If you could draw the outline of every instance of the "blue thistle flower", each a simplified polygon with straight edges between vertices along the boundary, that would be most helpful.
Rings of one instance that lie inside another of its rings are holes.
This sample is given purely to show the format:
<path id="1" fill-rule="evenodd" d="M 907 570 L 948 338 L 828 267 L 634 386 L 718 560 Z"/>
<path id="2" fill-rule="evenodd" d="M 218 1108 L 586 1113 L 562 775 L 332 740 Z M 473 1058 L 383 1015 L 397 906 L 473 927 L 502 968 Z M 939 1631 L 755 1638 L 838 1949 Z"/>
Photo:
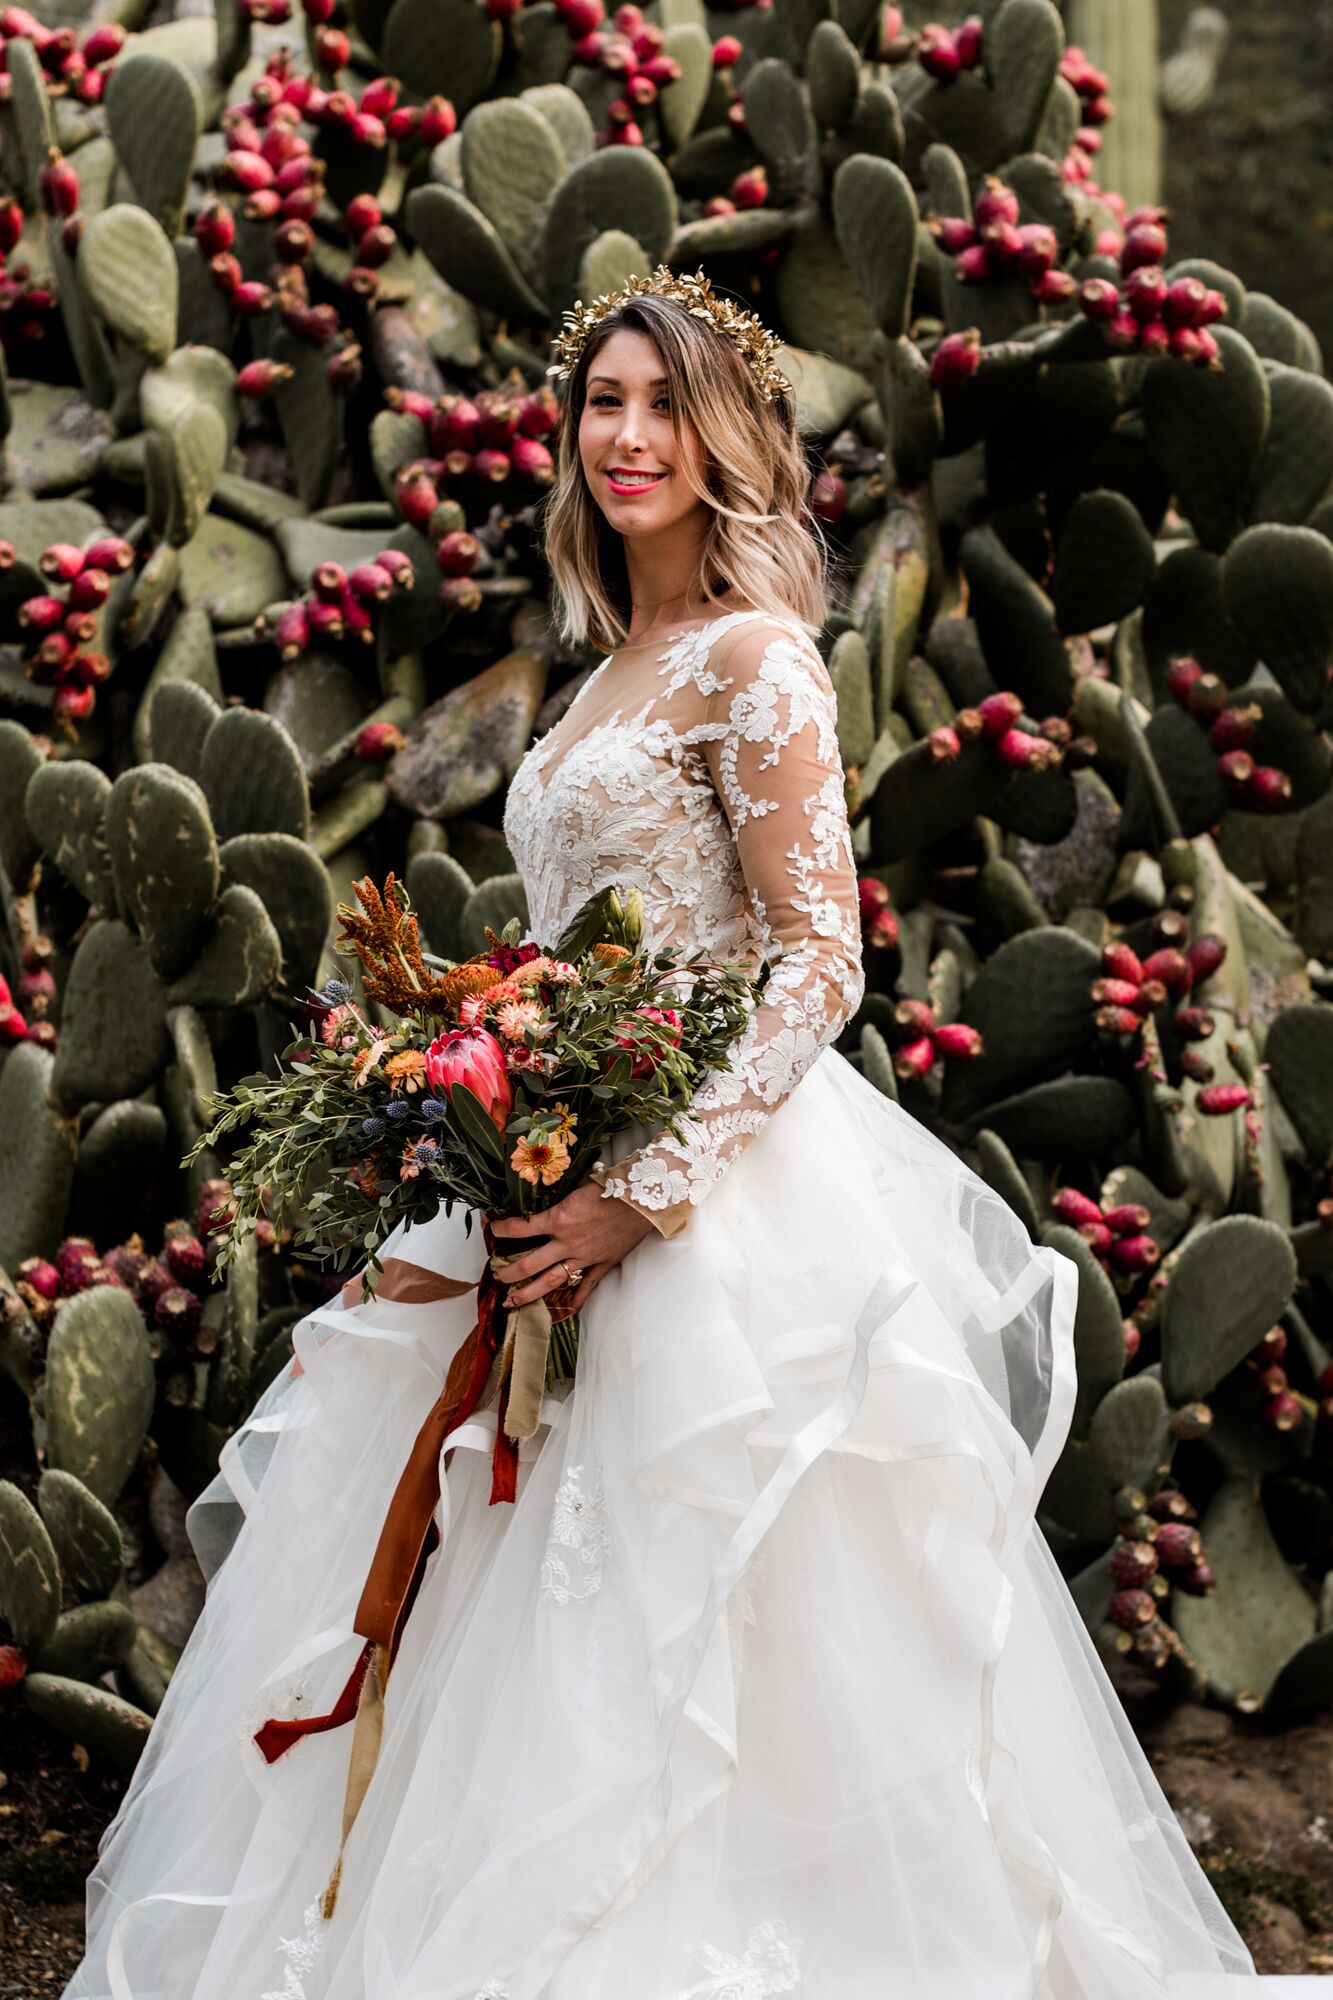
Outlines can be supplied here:
<path id="1" fill-rule="evenodd" d="M 428 1123 L 435 1123 L 444 1118 L 447 1112 L 447 1104 L 445 1100 L 433 1097 L 427 1097 L 422 1100 L 419 1108 L 424 1121 Z"/>
<path id="2" fill-rule="evenodd" d="M 397 1099 L 389 1102 L 386 1108 L 387 1116 L 396 1121 L 400 1121 L 410 1116 L 413 1108 L 406 1100 Z"/>
<path id="3" fill-rule="evenodd" d="M 352 990 L 350 985 L 340 978 L 330 978 L 322 992 L 322 997 L 334 1005 L 345 1004 L 352 999 Z"/>
<path id="4" fill-rule="evenodd" d="M 361 1129 L 364 1136 L 372 1140 L 377 1140 L 384 1136 L 386 1129 L 385 1121 L 377 1116 L 372 1116 L 362 1120 Z"/>
<path id="5" fill-rule="evenodd" d="M 418 1142 L 415 1148 L 415 1157 L 422 1164 L 432 1164 L 437 1162 L 441 1156 L 440 1149 L 432 1140 L 423 1140 Z"/>

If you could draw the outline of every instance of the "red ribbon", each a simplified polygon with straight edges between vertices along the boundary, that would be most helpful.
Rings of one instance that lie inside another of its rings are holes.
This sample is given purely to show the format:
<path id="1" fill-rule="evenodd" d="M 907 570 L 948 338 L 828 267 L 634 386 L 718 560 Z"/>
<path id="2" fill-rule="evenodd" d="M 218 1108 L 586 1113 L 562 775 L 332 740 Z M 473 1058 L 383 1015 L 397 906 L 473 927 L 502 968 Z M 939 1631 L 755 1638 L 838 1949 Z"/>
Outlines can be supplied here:
<path id="1" fill-rule="evenodd" d="M 273 1763 L 302 1737 L 338 1727 L 355 1717 L 362 1682 L 376 1644 L 388 1647 L 391 1668 L 429 1556 L 441 1540 L 433 1517 L 440 1495 L 439 1462 L 444 1440 L 470 1417 L 482 1396 L 503 1341 L 505 1317 L 500 1301 L 506 1285 L 490 1268 L 495 1245 L 488 1221 L 481 1224 L 489 1258 L 478 1282 L 477 1324 L 453 1358 L 442 1392 L 421 1425 L 392 1497 L 352 1625 L 367 1640 L 332 1710 L 325 1715 L 268 1719 L 253 1738 L 268 1763 Z M 376 1297 L 416 1303 L 460 1295 L 472 1286 L 397 1259 L 388 1259 Z M 500 1391 L 490 1504 L 515 1500 L 519 1444 L 505 1436 L 508 1383 Z M 347 1282 L 357 1288 L 351 1303 L 359 1303 L 360 1276 Z"/>

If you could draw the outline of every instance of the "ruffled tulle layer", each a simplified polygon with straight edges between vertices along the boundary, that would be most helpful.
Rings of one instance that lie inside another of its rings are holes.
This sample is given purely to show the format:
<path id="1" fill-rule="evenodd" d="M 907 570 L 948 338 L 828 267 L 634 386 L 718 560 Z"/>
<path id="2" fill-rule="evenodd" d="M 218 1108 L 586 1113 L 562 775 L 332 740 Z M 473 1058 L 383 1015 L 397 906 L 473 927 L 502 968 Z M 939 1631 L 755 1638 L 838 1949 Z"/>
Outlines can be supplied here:
<path id="1" fill-rule="evenodd" d="M 469 1300 L 317 1309 L 294 1332 L 301 1375 L 281 1374 L 263 1395 L 187 1520 L 209 1596 L 88 1886 L 89 1947 L 66 2000 L 759 2000 L 799 1990 L 803 2000 L 1195 2000 L 1263 1989 L 1139 1748 L 1032 1516 L 1073 1411 L 1074 1265 L 1031 1242 L 1011 1211 L 921 1126 L 827 1050 L 678 1236 L 648 1238 L 600 1285 L 584 1311 L 577 1381 L 546 1400 L 541 1429 L 522 1450 L 516 1504 L 488 1506 L 494 1413 L 479 1413 L 448 1441 L 434 1549 L 389 1681 L 379 1764 L 346 1848 L 338 1904 L 326 1923 L 317 1903 L 338 1850 L 349 1730 L 308 1736 L 270 1767 L 251 1740 L 264 1719 L 329 1710 L 362 1645 L 350 1622 L 406 1451 L 474 1317 Z M 458 1211 L 389 1239 L 383 1251 L 455 1278 L 476 1279 L 485 1248 Z"/>

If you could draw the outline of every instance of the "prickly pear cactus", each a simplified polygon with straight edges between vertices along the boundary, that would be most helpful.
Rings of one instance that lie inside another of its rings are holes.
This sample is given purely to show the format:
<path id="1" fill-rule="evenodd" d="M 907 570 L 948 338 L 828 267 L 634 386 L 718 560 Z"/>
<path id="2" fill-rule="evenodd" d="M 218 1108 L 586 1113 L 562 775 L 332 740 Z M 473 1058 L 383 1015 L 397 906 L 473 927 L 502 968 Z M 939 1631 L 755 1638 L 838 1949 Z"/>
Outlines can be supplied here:
<path id="1" fill-rule="evenodd" d="M 186 1497 L 201 1490 L 231 1429 L 291 1356 L 291 1324 L 328 1290 L 269 1230 L 223 1292 L 209 1285 L 227 1161 L 181 1162 L 205 1128 L 208 1097 L 329 1014 L 333 907 L 366 872 L 405 880 L 431 954 L 453 961 L 527 908 L 501 830 L 505 786 L 530 740 L 557 719 L 592 661 L 563 650 L 549 617 L 539 518 L 561 414 L 544 373 L 560 310 L 666 261 L 753 305 L 779 332 L 812 462 L 810 496 L 842 578 L 825 636 L 860 880 L 867 997 L 839 1047 L 865 1077 L 943 1135 L 1080 1274 L 1077 1410 L 1039 1520 L 1094 1632 L 1218 1701 L 1285 1712 L 1329 1702 L 1333 1549 L 1333 697 L 1333 394 L 1309 329 L 1214 262 L 1173 258 L 1165 214 L 1123 200 L 1108 169 L 1118 84 L 1047 0 L 998 0 L 954 27 L 842 0 L 834 12 L 569 0 L 303 0 L 305 46 L 283 31 L 292 0 L 156 24 L 5 14 L 0 140 L 0 1367 L 30 1404 L 39 1506 L 0 1483 L 0 1616 L 25 1660 L 30 1705 L 91 1748 L 131 1760 L 170 1675 L 175 1641 L 126 1611 L 115 1510 L 158 1467 Z"/>

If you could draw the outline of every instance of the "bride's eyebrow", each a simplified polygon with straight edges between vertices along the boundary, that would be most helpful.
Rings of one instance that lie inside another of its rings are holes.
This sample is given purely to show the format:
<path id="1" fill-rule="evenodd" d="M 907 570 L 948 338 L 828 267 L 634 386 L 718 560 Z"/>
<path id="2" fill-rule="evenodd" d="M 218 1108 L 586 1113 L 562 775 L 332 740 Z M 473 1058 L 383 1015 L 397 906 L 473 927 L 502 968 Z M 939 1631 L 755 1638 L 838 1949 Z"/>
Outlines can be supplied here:
<path id="1" fill-rule="evenodd" d="M 617 388 L 621 386 L 619 378 L 603 374 L 598 374 L 590 378 L 589 387 L 598 382 L 605 382 Z M 667 385 L 668 378 L 661 376 L 652 381 L 648 386 L 654 388 Z"/>

